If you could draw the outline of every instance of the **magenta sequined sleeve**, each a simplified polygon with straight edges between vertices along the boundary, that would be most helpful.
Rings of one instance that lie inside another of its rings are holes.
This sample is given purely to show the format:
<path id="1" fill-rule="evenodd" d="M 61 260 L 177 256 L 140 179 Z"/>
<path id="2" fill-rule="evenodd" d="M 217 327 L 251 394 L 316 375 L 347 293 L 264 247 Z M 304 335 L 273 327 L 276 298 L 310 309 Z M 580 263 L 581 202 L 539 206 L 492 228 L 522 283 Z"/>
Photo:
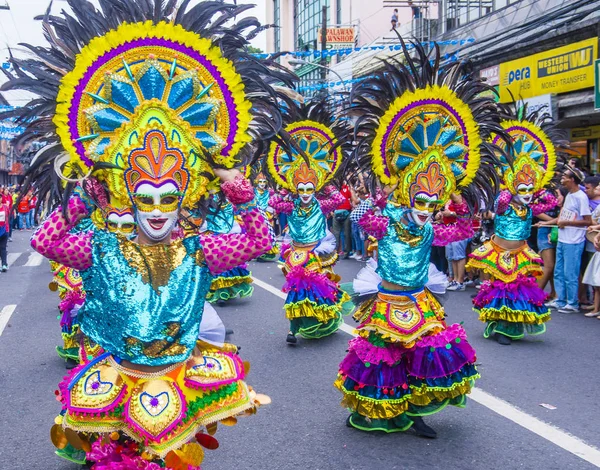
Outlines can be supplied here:
<path id="1" fill-rule="evenodd" d="M 503 214 L 508 208 L 512 199 L 512 194 L 506 190 L 501 191 L 496 200 L 495 207 L 495 214 Z"/>
<path id="2" fill-rule="evenodd" d="M 294 206 L 293 201 L 285 200 L 283 195 L 279 194 L 273 194 L 269 200 L 269 205 L 274 209 L 276 213 L 281 213 L 289 215 L 293 212 Z"/>
<path id="3" fill-rule="evenodd" d="M 60 208 L 55 210 L 41 225 L 31 238 L 31 244 L 34 249 L 45 257 L 64 265 L 79 270 L 84 270 L 90 267 L 92 262 L 91 251 L 92 232 L 72 234 L 68 232 L 81 220 L 88 215 L 88 209 L 83 201 L 78 196 L 74 196 L 69 200 L 68 207 L 69 222 L 68 223 Z"/>
<path id="4" fill-rule="evenodd" d="M 389 219 L 387 217 L 374 214 L 373 210 L 370 210 L 362 216 L 358 223 L 359 226 L 369 235 L 374 237 L 379 240 L 383 238 L 386 235 L 389 223 Z"/>
<path id="5" fill-rule="evenodd" d="M 345 199 L 343 195 L 333 186 L 329 184 L 324 190 L 322 195 L 318 199 L 322 212 L 326 215 L 334 211 L 343 203 Z"/>
<path id="6" fill-rule="evenodd" d="M 234 268 L 269 251 L 273 245 L 268 229 L 267 223 L 257 207 L 252 207 L 240 213 L 246 233 L 211 235 L 204 234 L 200 236 L 206 262 L 211 273 L 216 275 Z M 254 191 L 248 180 L 238 176 L 234 181 L 223 183 L 221 188 L 230 202 L 238 206 L 251 202 L 254 197 Z"/>
<path id="7" fill-rule="evenodd" d="M 535 203 L 530 204 L 531 209 L 534 216 L 545 213 L 555 208 L 558 204 L 558 200 L 554 194 L 548 191 L 540 190 L 534 196 Z"/>

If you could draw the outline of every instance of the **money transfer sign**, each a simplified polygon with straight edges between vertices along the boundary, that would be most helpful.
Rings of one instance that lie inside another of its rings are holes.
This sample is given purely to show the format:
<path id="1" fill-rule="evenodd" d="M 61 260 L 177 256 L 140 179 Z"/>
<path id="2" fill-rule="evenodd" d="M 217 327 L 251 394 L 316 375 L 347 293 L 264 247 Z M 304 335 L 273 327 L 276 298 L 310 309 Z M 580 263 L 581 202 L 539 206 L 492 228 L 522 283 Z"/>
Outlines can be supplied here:
<path id="1" fill-rule="evenodd" d="M 597 55 L 598 38 L 593 38 L 512 61 L 500 64 L 500 80 L 499 89 L 501 102 L 511 102 L 516 99 L 533 97 L 546 94 L 559 93 L 594 87 L 594 61 Z"/>

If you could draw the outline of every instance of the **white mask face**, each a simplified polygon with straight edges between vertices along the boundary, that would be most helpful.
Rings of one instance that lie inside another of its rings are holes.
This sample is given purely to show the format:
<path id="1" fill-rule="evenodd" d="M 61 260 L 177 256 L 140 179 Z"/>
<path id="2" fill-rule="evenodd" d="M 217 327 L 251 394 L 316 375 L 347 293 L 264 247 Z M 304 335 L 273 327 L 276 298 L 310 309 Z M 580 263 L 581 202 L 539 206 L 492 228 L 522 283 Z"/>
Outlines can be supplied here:
<path id="1" fill-rule="evenodd" d="M 107 225 L 108 231 L 115 233 L 120 233 L 126 235 L 132 234 L 134 232 L 136 224 L 133 215 L 130 213 L 120 214 L 113 212 L 108 215 L 107 221 Z"/>
<path id="2" fill-rule="evenodd" d="M 421 194 L 421 196 L 413 200 L 413 206 L 410 212 L 410 217 L 417 226 L 423 226 L 432 220 L 433 212 L 438 207 L 438 202 L 432 197 L 425 195 Z"/>
<path id="3" fill-rule="evenodd" d="M 267 187 L 267 182 L 264 180 L 258 180 L 257 185 L 257 186 L 259 189 L 264 191 Z"/>
<path id="4" fill-rule="evenodd" d="M 514 198 L 522 205 L 528 205 L 533 201 L 533 195 L 534 187 L 532 184 L 528 185 L 524 184 L 520 184 L 517 188 L 517 193 Z"/>
<path id="5" fill-rule="evenodd" d="M 312 201 L 315 192 L 315 188 L 313 183 L 299 183 L 297 186 L 297 191 L 302 203 L 306 205 Z"/>
<path id="6" fill-rule="evenodd" d="M 136 214 L 140 230 L 153 241 L 162 241 L 169 237 L 177 222 L 179 210 L 179 196 L 177 187 L 171 182 L 162 185 L 158 188 L 146 183 L 141 184 L 136 190 L 134 201 L 137 210 Z"/>

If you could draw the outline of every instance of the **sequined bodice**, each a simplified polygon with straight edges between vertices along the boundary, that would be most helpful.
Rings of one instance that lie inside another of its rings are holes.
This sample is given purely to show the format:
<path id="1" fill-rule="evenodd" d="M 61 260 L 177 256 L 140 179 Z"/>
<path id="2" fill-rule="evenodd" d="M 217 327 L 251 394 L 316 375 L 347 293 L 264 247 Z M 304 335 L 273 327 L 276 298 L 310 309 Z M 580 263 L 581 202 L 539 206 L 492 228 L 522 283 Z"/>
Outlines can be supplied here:
<path id="1" fill-rule="evenodd" d="M 107 351 L 120 358 L 138 364 L 157 366 L 180 362 L 189 357 L 196 342 L 205 300 L 212 278 L 203 260 L 203 255 L 198 237 L 191 237 L 173 242 L 169 245 L 143 246 L 103 231 L 95 231 L 92 240 L 93 266 L 81 272 L 84 288 L 87 295 L 85 304 L 80 313 L 80 322 L 82 331 Z"/>
<path id="2" fill-rule="evenodd" d="M 527 240 L 531 234 L 532 214 L 531 208 L 527 206 L 523 207 L 521 214 L 510 204 L 507 210 L 502 214 L 497 214 L 494 221 L 495 233 L 498 236 L 506 240 L 516 241 Z"/>
<path id="3" fill-rule="evenodd" d="M 261 192 L 258 188 L 255 188 L 254 193 L 255 191 L 255 198 L 257 206 L 262 210 L 265 211 L 267 210 L 269 206 L 268 204 L 270 197 L 269 191 L 265 190 Z"/>
<path id="4" fill-rule="evenodd" d="M 216 212 L 208 215 L 206 218 L 207 230 L 213 233 L 224 234 L 231 232 L 234 224 L 234 209 L 232 204 L 228 202 L 222 205 L 220 209 Z"/>
<path id="5" fill-rule="evenodd" d="M 306 244 L 315 243 L 326 237 L 326 219 L 322 212 L 318 201 L 314 198 L 311 205 L 306 208 L 301 207 L 299 198 L 294 202 L 294 209 L 288 218 L 289 232 L 290 236 L 295 243 Z"/>
<path id="6" fill-rule="evenodd" d="M 411 224 L 407 225 L 401 221 L 406 214 L 407 210 L 389 202 L 381 213 L 389 219 L 387 234 L 379 242 L 378 248 L 379 252 L 377 273 L 386 281 L 406 287 L 423 287 L 428 281 L 429 262 L 431 247 L 433 240 L 433 227 L 429 223 L 421 227 Z"/>

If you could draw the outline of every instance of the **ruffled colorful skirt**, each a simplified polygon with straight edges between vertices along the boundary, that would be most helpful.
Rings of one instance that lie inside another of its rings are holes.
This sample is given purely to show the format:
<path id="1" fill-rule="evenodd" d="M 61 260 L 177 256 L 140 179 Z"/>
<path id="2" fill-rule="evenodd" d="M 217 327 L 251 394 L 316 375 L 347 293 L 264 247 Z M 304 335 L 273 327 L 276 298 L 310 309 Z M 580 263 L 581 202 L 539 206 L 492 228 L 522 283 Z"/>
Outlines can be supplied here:
<path id="1" fill-rule="evenodd" d="M 252 279 L 251 274 L 245 264 L 218 275 L 213 279 L 210 290 L 207 296 L 207 301 L 211 303 L 224 302 L 236 298 L 243 298 L 250 297 L 253 292 Z"/>
<path id="2" fill-rule="evenodd" d="M 467 340 L 465 331 L 459 324 L 445 325 L 443 309 L 431 292 L 425 288 L 411 291 L 389 291 L 382 288 L 376 295 L 359 306 L 353 318 L 360 322 L 357 329 L 359 336 L 350 341 L 348 354 L 340 365 L 339 372 L 335 385 L 344 395 L 342 405 L 351 411 L 350 423 L 353 427 L 367 431 L 399 432 L 409 429 L 413 423 L 410 416 L 424 416 L 440 411 L 448 405 L 463 407 L 474 382 L 479 376 L 475 367 L 476 353 Z"/>
<path id="3" fill-rule="evenodd" d="M 69 449 L 87 452 L 87 461 L 96 462 L 100 468 L 114 468 L 101 466 L 117 456 L 107 454 L 118 451 L 111 447 L 111 441 L 123 450 L 129 448 L 136 465 L 115 468 L 156 468 L 148 466 L 150 462 L 170 468 L 199 468 L 203 453 L 199 444 L 216 449 L 214 437 L 217 423 L 234 424 L 238 415 L 253 414 L 260 403 L 268 403 L 268 398 L 251 391 L 244 381 L 248 364 L 241 361 L 234 346 L 227 344 L 220 348 L 200 341 L 191 357 L 185 362 L 172 365 L 158 372 L 144 373 L 124 367 L 117 358 L 105 353 L 74 369 L 59 386 L 59 398 L 64 407 L 52 431 L 52 438 L 60 453 L 67 453 Z"/>
<path id="4" fill-rule="evenodd" d="M 538 335 L 546 332 L 545 324 L 550 318 L 550 310 L 544 304 L 548 296 L 537 284 L 536 277 L 542 274 L 542 259 L 526 243 L 518 249 L 507 250 L 497 245 L 492 239 L 473 252 L 466 269 L 480 269 L 491 276 L 493 280 L 483 283 L 479 292 L 473 301 L 474 308 L 479 314 L 479 319 L 487 324 L 483 336 L 487 338 L 497 333 L 515 339 L 522 339 L 525 334 Z"/>
<path id="5" fill-rule="evenodd" d="M 290 247 L 283 255 L 285 260 L 283 270 L 286 276 L 286 281 L 282 290 L 288 294 L 284 306 L 286 316 L 290 323 L 290 329 L 293 334 L 298 334 L 307 339 L 318 339 L 332 334 L 338 329 L 342 322 L 342 316 L 343 304 L 350 300 L 349 296 L 339 288 L 339 277 L 331 270 L 337 259 L 337 254 L 322 256 L 316 255 L 312 250 L 299 247 Z"/>

